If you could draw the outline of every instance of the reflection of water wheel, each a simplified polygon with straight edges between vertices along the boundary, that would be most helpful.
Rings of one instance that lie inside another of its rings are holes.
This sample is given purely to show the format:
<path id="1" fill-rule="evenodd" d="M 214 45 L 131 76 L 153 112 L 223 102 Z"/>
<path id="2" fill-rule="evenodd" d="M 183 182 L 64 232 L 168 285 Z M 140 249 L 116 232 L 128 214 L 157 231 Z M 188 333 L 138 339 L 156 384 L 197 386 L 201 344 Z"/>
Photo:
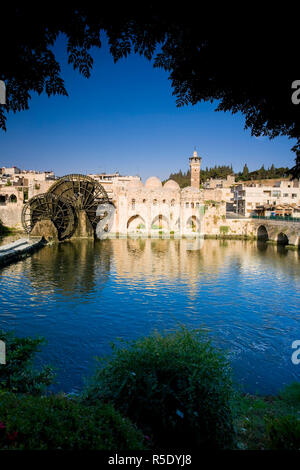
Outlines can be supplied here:
<path id="1" fill-rule="evenodd" d="M 66 200 L 75 208 L 77 212 L 81 210 L 85 211 L 95 231 L 95 229 L 97 224 L 100 219 L 100 217 L 96 215 L 97 208 L 99 204 L 108 203 L 109 201 L 108 196 L 102 185 L 90 177 L 79 174 L 72 174 L 62 177 L 49 188 L 48 193 L 53 194 L 59 197 L 62 197 Z"/>
<path id="2" fill-rule="evenodd" d="M 61 240 L 71 237 L 76 227 L 74 215 L 74 211 L 70 203 L 65 199 L 49 193 L 45 193 L 32 197 L 24 206 L 22 212 L 22 224 L 26 232 L 30 233 L 37 222 L 44 220 L 51 220 L 55 226 L 58 232 L 58 238 Z"/>

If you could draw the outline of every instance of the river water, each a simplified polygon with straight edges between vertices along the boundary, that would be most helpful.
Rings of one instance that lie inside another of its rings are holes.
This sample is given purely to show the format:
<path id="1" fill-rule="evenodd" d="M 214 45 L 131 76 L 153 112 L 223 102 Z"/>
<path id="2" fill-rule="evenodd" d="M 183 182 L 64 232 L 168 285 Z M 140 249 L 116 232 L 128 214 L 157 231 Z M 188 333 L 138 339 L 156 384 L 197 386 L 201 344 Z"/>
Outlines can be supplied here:
<path id="1" fill-rule="evenodd" d="M 17 335 L 45 336 L 47 342 L 38 357 L 38 364 L 45 363 L 57 367 L 56 384 L 52 387 L 54 391 L 77 392 L 83 387 L 84 378 L 91 375 L 94 369 L 96 356 L 101 356 L 110 352 L 110 343 L 118 338 L 128 340 L 149 334 L 152 330 L 173 331 L 181 323 L 190 328 L 204 328 L 217 346 L 228 352 L 237 382 L 245 392 L 274 394 L 284 385 L 300 378 L 300 366 L 292 363 L 292 342 L 300 339 L 300 252 L 259 242 L 210 240 L 116 239 L 99 241 L 81 240 L 47 246 L 27 259 L 0 269 L 0 329 L 15 331 Z M 12 240 L 8 237 L 1 241 L 7 243 Z"/>

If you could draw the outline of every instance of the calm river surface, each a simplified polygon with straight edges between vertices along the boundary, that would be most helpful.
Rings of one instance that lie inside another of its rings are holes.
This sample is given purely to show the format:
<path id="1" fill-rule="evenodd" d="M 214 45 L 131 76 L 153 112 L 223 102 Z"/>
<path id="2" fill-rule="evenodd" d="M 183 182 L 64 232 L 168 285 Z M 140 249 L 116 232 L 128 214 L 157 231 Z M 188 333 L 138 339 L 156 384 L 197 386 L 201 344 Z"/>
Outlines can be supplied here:
<path id="1" fill-rule="evenodd" d="M 300 366 L 292 363 L 292 342 L 300 338 L 300 252 L 256 242 L 208 240 L 201 241 L 150 239 L 118 239 L 93 242 L 86 240 L 47 246 L 33 256 L 13 265 L 0 269 L 0 329 L 13 330 L 19 335 L 44 336 L 48 342 L 39 355 L 39 362 L 58 366 L 57 380 L 53 389 L 74 393 L 82 388 L 84 378 L 92 373 L 95 362 L 94 358 L 110 352 L 110 342 L 117 338 L 132 339 L 149 333 L 154 330 L 171 331 L 180 323 L 192 328 L 205 327 L 216 345 L 228 351 L 237 381 L 245 391 L 263 393 L 276 393 L 283 385 L 300 379 Z M 0 243 L 7 243 L 11 239 L 5 238 Z"/>

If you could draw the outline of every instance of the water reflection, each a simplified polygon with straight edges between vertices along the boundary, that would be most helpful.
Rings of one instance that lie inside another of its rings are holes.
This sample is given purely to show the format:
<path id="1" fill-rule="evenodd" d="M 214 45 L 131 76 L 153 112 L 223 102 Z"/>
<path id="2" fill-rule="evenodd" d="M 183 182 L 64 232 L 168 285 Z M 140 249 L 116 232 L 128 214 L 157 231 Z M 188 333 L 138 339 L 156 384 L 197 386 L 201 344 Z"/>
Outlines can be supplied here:
<path id="1" fill-rule="evenodd" d="M 217 345 L 228 350 L 239 382 L 248 390 L 270 393 L 299 376 L 299 370 L 291 362 L 291 343 L 300 336 L 300 273 L 299 252 L 262 242 L 215 240 L 116 239 L 97 241 L 86 240 L 72 241 L 46 247 L 29 258 L 0 270 L 0 328 L 15 329 L 18 334 L 46 336 L 48 343 L 41 356 L 43 361 L 57 364 L 60 369 L 57 388 L 69 391 L 82 387 L 82 377 L 90 372 L 94 356 L 109 353 L 110 341 L 118 337 L 132 339 L 155 330 L 173 330 L 179 322 L 193 328 L 205 327 Z"/>
<path id="2" fill-rule="evenodd" d="M 44 288 L 45 284 L 45 276 L 48 284 L 53 289 L 59 289 L 63 295 L 72 295 L 75 293 L 82 295 L 92 291 L 97 287 L 98 290 L 105 285 L 109 275 L 111 260 L 111 251 L 110 246 L 105 240 L 102 244 L 97 243 L 92 240 L 84 239 L 47 246 L 38 252 L 28 260 L 28 276 L 31 281 L 33 287 L 38 291 Z"/>

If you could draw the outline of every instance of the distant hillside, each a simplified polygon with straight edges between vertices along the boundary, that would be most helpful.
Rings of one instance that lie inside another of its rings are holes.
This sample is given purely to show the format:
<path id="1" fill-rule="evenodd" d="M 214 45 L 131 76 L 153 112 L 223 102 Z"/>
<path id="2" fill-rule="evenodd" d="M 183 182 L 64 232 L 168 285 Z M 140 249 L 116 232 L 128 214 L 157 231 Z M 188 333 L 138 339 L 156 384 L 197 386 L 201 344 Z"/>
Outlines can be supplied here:
<path id="1" fill-rule="evenodd" d="M 232 166 L 228 166 L 222 165 L 224 166 L 217 166 L 210 168 L 206 167 L 205 169 L 201 169 L 200 176 L 200 184 L 204 183 L 207 179 L 214 178 L 225 178 L 229 175 L 233 174 Z M 178 183 L 181 188 L 183 188 L 190 185 L 190 170 L 184 173 L 180 170 L 176 173 L 171 173 L 168 179 L 174 180 Z"/>
<path id="2" fill-rule="evenodd" d="M 260 169 L 249 172 L 247 164 L 245 164 L 242 172 L 234 173 L 232 166 L 222 165 L 209 168 L 201 169 L 200 176 L 200 184 L 203 184 L 207 180 L 211 178 L 217 179 L 221 178 L 225 178 L 229 175 L 234 175 L 236 182 L 241 181 L 265 180 L 282 178 L 287 179 L 290 177 L 289 168 L 285 167 L 276 168 L 273 164 L 269 169 L 265 169 L 263 165 Z M 180 170 L 176 173 L 171 173 L 168 179 L 175 180 L 179 185 L 182 188 L 190 185 L 190 170 L 184 173 Z"/>
<path id="3" fill-rule="evenodd" d="M 291 176 L 289 168 L 285 167 L 281 167 L 277 168 L 272 164 L 270 168 L 265 169 L 263 164 L 260 169 L 249 172 L 247 164 L 245 164 L 242 172 L 236 173 L 236 181 L 260 180 L 267 179 L 289 178 Z"/>

